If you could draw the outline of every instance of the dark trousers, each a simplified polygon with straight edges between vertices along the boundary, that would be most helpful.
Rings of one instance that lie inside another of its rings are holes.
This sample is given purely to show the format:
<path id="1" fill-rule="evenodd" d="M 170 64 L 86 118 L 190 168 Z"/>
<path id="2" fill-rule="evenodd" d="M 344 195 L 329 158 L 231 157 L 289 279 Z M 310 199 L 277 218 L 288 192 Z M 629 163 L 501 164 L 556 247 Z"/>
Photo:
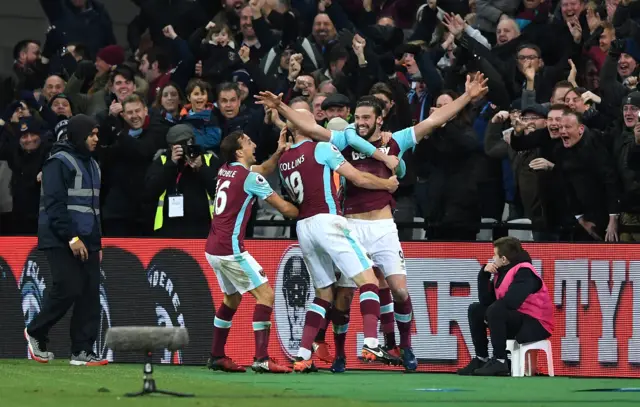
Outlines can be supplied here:
<path id="1" fill-rule="evenodd" d="M 99 252 L 90 253 L 88 260 L 84 262 L 74 257 L 70 249 L 60 249 L 45 250 L 52 277 L 52 286 L 48 287 L 41 311 L 36 315 L 27 328 L 29 334 L 38 339 L 46 339 L 50 330 L 67 312 L 74 305 L 70 326 L 70 332 L 73 354 L 82 351 L 90 352 L 97 338 L 100 322 L 101 310 L 99 289 L 100 285 L 100 273 Z"/>
<path id="2" fill-rule="evenodd" d="M 507 309 L 503 302 L 499 300 L 486 307 L 477 302 L 470 305 L 468 311 L 468 317 L 472 339 L 477 357 L 488 357 L 488 341 L 486 331 L 488 325 L 494 357 L 498 359 L 506 359 L 506 339 L 515 339 L 520 343 L 534 342 L 546 339 L 551 336 L 543 327 L 539 321 L 530 316 L 514 310 Z"/>

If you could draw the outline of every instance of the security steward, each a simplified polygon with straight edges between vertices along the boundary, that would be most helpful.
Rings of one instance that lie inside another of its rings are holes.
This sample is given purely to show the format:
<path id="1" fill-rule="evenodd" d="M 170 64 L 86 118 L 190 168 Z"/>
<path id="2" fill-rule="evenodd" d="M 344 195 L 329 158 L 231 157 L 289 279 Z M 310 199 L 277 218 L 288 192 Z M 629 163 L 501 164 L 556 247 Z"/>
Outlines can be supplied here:
<path id="1" fill-rule="evenodd" d="M 154 220 L 154 236 L 180 238 L 206 238 L 214 212 L 214 201 L 217 172 L 223 162 L 214 153 L 209 151 L 205 152 L 200 146 L 196 145 L 192 128 L 188 125 L 178 124 L 170 129 L 167 134 L 166 139 L 169 149 L 160 151 L 147 171 L 146 182 L 146 195 L 157 202 L 157 206 Z"/>
<path id="2" fill-rule="evenodd" d="M 97 146 L 99 129 L 95 119 L 84 114 L 70 118 L 68 125 L 68 140 L 54 144 L 51 155 L 43 165 L 38 228 L 38 248 L 45 253 L 50 270 L 53 283 L 49 289 L 41 310 L 24 331 L 31 357 L 38 362 L 46 363 L 54 357 L 46 348 L 49 331 L 67 312 L 74 305 L 70 329 L 72 354 L 70 364 L 78 366 L 85 365 L 91 366 L 106 365 L 107 361 L 100 358 L 92 350 L 98 335 L 101 313 L 99 288 L 100 284 L 101 234 L 99 200 L 101 177 L 100 168 L 92 156 Z"/>
<path id="3" fill-rule="evenodd" d="M 548 338 L 552 335 L 554 326 L 554 306 L 546 286 L 539 273 L 532 264 L 529 254 L 523 249 L 519 240 L 512 237 L 503 237 L 493 242 L 494 250 L 493 261 L 482 268 L 478 276 L 478 290 L 479 302 L 472 303 L 467 310 L 471 335 L 476 355 L 467 366 L 457 371 L 461 375 L 498 376 L 509 376 L 511 372 L 507 362 L 506 339 L 514 339 L 521 344 L 540 341 Z M 486 327 L 489 328 L 494 357 L 489 358 Z"/>

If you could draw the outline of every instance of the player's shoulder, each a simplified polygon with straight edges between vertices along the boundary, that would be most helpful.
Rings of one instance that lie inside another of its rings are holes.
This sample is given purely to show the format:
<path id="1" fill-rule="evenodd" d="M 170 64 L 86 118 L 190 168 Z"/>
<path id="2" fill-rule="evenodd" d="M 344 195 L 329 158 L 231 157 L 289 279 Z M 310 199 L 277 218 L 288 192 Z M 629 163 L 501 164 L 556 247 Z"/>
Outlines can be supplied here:
<path id="1" fill-rule="evenodd" d="M 257 172 L 253 171 L 248 171 L 246 176 L 245 183 L 251 183 L 257 185 L 261 185 L 268 184 L 268 182 L 264 176 Z"/>
<path id="2" fill-rule="evenodd" d="M 317 142 L 315 146 L 315 149 L 316 155 L 321 154 L 333 154 L 337 153 L 340 154 L 340 150 L 333 144 L 329 142 Z"/>

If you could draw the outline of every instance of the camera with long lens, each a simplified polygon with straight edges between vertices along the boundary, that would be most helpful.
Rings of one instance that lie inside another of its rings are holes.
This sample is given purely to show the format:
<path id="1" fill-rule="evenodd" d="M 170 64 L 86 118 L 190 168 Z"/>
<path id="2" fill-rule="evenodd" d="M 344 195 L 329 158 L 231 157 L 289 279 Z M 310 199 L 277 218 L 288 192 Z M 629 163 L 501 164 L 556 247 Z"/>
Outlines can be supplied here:
<path id="1" fill-rule="evenodd" d="M 183 145 L 183 149 L 184 151 L 185 157 L 188 157 L 190 159 L 194 159 L 203 154 L 203 150 L 201 146 L 194 144 L 186 144 L 188 145 Z"/>

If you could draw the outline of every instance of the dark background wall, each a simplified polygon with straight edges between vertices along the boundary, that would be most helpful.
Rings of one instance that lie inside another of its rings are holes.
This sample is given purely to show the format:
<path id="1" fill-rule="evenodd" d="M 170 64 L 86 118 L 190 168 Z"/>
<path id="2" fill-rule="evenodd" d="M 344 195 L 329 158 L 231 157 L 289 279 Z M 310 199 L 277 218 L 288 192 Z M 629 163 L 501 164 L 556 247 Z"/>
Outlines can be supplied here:
<path id="1" fill-rule="evenodd" d="M 14 46 L 19 40 L 31 37 L 42 41 L 46 30 L 49 25 L 38 0 L 0 0 L 0 73 L 9 73 L 13 62 L 12 51 Z M 129 0 L 101 0 L 109 11 L 113 22 L 115 34 L 119 45 L 126 46 L 126 26 L 137 13 L 137 7 Z"/>

